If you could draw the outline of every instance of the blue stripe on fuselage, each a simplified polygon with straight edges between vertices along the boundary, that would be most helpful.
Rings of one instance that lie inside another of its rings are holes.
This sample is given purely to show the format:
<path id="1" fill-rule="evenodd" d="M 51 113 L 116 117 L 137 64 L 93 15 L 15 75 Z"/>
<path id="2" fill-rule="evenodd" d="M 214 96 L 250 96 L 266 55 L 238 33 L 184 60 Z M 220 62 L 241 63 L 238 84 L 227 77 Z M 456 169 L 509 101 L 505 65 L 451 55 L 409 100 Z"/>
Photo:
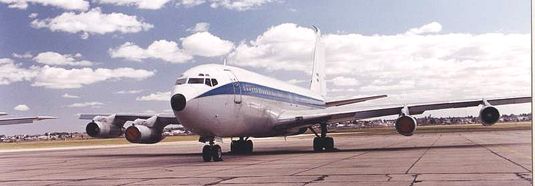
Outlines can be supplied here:
<path id="1" fill-rule="evenodd" d="M 326 105 L 323 101 L 309 97 L 286 91 L 276 89 L 269 87 L 251 83 L 243 82 L 236 83 L 230 83 L 211 90 L 204 93 L 197 97 L 204 97 L 217 95 L 230 94 L 240 94 L 246 96 L 251 96 L 258 97 L 266 99 L 279 101 L 296 104 L 317 107 L 323 107 Z"/>

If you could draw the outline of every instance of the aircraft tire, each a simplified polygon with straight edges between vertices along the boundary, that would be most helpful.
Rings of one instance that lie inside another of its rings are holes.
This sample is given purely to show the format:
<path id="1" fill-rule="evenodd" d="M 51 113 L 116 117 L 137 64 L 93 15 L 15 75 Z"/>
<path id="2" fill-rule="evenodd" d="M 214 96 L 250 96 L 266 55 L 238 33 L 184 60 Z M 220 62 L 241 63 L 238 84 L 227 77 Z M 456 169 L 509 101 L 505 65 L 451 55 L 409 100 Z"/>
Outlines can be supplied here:
<path id="1" fill-rule="evenodd" d="M 315 137 L 313 141 L 313 148 L 314 152 L 321 152 L 323 149 L 323 142 L 322 138 L 316 137 Z"/>
<path id="2" fill-rule="evenodd" d="M 213 147 L 212 145 L 211 152 L 211 158 L 212 158 L 214 162 L 220 161 L 224 160 L 222 158 L 222 151 L 220 146 L 218 145 L 214 145 Z"/>
<path id="3" fill-rule="evenodd" d="M 334 139 L 331 137 L 325 137 L 323 141 L 324 141 L 324 145 L 323 143 L 325 150 L 326 151 L 333 151 L 334 149 Z"/>
<path id="4" fill-rule="evenodd" d="M 205 162 L 207 162 L 211 161 L 212 157 L 212 149 L 209 145 L 205 145 L 202 150 L 202 157 Z"/>
<path id="5" fill-rule="evenodd" d="M 242 150 L 244 150 L 244 152 L 248 153 L 252 153 L 253 151 L 253 142 L 251 140 L 247 140 L 245 143 L 244 147 L 246 147 Z"/>

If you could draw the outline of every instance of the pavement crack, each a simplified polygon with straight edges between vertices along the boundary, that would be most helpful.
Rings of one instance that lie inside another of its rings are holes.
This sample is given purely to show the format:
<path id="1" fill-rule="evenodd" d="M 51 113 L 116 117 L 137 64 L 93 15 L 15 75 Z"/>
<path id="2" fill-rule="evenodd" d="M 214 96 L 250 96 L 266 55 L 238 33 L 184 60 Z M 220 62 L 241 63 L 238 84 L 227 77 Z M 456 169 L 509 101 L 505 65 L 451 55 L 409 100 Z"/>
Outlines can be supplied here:
<path id="1" fill-rule="evenodd" d="M 315 179 L 311 181 L 307 182 L 304 183 L 303 186 L 306 185 L 307 185 L 314 182 L 319 182 L 324 181 L 325 178 L 329 176 L 330 175 L 322 175 L 320 176 L 319 176 Z"/>
<path id="2" fill-rule="evenodd" d="M 426 149 L 414 163 L 405 171 L 405 174 L 408 174 L 411 169 L 420 161 L 423 157 L 431 148 L 440 138 L 443 135 L 439 135 L 437 139 L 436 138 L 434 142 L 433 140 L 433 143 L 427 148 Z"/>
<path id="3" fill-rule="evenodd" d="M 532 180 L 530 176 L 529 175 L 525 175 L 525 173 L 515 173 L 516 176 L 522 179 L 527 181 L 532 182 Z"/>
<path id="4" fill-rule="evenodd" d="M 419 174 L 414 174 L 413 177 L 413 179 L 410 185 L 408 186 L 412 186 L 416 183 L 420 182 L 422 181 L 417 181 L 417 176 L 418 178 Z"/>
<path id="5" fill-rule="evenodd" d="M 390 181 L 393 177 L 390 176 L 390 174 L 385 174 L 386 177 L 388 177 L 387 181 Z"/>
<path id="6" fill-rule="evenodd" d="M 482 147 L 499 157 L 504 159 L 522 168 L 531 173 L 532 172 L 531 170 L 516 162 L 496 152 L 490 148 L 482 144 L 476 142 L 470 139 L 463 135 L 460 136 L 462 136 L 466 139 L 472 143 Z"/>
<path id="7" fill-rule="evenodd" d="M 207 186 L 216 185 L 224 181 L 225 181 L 237 178 L 238 177 L 222 177 L 218 179 L 222 179 L 211 183 L 206 184 L 203 186 Z"/>

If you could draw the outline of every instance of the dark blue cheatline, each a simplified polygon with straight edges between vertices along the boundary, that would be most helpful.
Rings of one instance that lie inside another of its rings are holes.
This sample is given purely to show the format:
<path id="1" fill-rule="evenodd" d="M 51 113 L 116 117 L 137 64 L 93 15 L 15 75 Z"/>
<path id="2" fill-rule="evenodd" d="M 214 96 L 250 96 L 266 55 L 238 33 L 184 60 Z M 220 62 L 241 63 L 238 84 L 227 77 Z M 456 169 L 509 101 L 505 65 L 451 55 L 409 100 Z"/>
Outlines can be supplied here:
<path id="1" fill-rule="evenodd" d="M 204 97 L 217 95 L 232 94 L 240 94 L 244 96 L 250 96 L 273 100 L 302 105 L 314 107 L 325 107 L 325 103 L 323 101 L 313 98 L 282 90 L 280 90 L 269 87 L 251 83 L 243 82 L 239 82 L 240 89 L 235 88 L 235 83 L 229 83 L 204 93 L 197 97 Z"/>

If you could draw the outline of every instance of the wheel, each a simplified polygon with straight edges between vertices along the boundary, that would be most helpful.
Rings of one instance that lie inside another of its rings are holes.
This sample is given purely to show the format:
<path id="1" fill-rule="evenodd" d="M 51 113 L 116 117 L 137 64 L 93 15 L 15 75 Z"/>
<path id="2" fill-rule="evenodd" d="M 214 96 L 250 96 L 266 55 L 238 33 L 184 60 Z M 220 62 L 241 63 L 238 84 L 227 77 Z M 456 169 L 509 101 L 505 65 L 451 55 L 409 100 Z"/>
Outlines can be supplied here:
<path id="1" fill-rule="evenodd" d="M 231 141 L 230 148 L 230 152 L 235 154 L 238 148 L 237 149 L 237 145 L 236 141 L 232 140 L 234 141 Z"/>
<path id="2" fill-rule="evenodd" d="M 245 142 L 244 149 L 243 148 L 244 152 L 248 153 L 252 153 L 253 151 L 253 142 L 250 140 L 248 140 Z"/>
<path id="3" fill-rule="evenodd" d="M 212 152 L 211 154 L 213 161 L 222 161 L 222 151 L 220 146 L 219 145 L 216 145 L 212 146 L 211 152 Z"/>
<path id="4" fill-rule="evenodd" d="M 207 162 L 211 161 L 212 155 L 212 149 L 209 145 L 205 145 L 202 150 L 202 157 L 205 162 Z"/>
<path id="5" fill-rule="evenodd" d="M 334 149 L 334 139 L 331 137 L 327 137 L 322 141 L 324 141 L 324 145 L 325 151 L 333 151 Z"/>
<path id="6" fill-rule="evenodd" d="M 313 149 L 315 152 L 319 152 L 323 150 L 323 142 L 322 138 L 316 137 L 315 137 L 313 141 Z"/>

